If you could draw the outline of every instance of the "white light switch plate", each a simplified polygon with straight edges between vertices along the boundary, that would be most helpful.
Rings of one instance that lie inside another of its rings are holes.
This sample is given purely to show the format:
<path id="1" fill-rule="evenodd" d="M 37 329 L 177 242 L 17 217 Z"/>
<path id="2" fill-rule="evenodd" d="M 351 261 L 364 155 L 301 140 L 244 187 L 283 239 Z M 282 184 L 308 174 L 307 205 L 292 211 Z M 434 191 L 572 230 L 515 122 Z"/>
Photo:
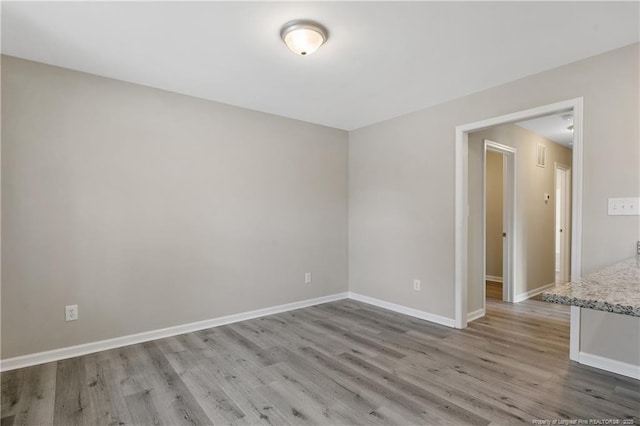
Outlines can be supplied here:
<path id="1" fill-rule="evenodd" d="M 623 215 L 627 216 L 632 215 L 640 215 L 640 198 L 608 198 L 608 215 Z"/>

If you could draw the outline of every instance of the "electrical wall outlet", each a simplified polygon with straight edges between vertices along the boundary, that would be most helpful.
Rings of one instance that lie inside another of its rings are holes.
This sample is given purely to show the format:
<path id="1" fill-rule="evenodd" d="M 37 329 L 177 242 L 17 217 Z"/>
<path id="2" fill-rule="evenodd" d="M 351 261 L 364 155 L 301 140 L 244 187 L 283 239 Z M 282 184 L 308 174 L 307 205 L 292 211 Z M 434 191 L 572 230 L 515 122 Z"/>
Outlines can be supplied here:
<path id="1" fill-rule="evenodd" d="M 312 273 L 310 272 L 306 272 L 305 275 L 305 284 L 310 284 L 312 281 Z"/>
<path id="2" fill-rule="evenodd" d="M 639 255 L 640 257 L 640 241 L 637 241 L 637 255 Z"/>
<path id="3" fill-rule="evenodd" d="M 69 305 L 65 307 L 65 321 L 73 321 L 78 320 L 78 305 Z"/>
<path id="4" fill-rule="evenodd" d="M 418 279 L 414 279 L 413 282 L 413 289 L 416 291 L 420 291 L 421 289 L 421 281 Z"/>

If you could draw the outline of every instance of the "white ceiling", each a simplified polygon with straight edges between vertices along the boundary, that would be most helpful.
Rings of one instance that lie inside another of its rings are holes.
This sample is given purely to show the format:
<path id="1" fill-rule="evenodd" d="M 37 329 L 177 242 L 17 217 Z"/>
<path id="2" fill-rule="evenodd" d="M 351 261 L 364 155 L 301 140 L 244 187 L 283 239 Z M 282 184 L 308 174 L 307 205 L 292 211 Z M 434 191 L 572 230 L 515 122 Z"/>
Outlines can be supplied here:
<path id="1" fill-rule="evenodd" d="M 639 39 L 639 2 L 495 2 L 313 2 L 305 3 L 281 2 L 2 2 L 2 53 L 82 71 L 347 130 L 381 121 L 635 42 Z M 284 22 L 300 18 L 317 20 L 330 30 L 328 43 L 310 57 L 299 57 L 288 51 L 278 36 Z"/>
<path id="2" fill-rule="evenodd" d="M 562 145 L 571 149 L 573 144 L 573 132 L 568 127 L 573 125 L 573 115 L 569 112 L 558 114 L 550 115 L 516 123 L 519 126 L 529 130 L 547 139 Z"/>

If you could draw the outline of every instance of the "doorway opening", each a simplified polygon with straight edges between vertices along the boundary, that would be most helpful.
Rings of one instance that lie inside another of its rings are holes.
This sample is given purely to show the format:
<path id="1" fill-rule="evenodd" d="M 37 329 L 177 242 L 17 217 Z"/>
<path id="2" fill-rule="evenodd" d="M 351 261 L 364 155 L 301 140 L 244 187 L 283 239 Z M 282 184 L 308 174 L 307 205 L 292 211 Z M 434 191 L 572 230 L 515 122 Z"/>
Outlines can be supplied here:
<path id="1" fill-rule="evenodd" d="M 504 244 L 506 236 L 504 229 L 504 168 L 505 157 L 502 153 L 487 149 L 485 139 L 484 180 L 484 209 L 485 271 L 485 299 L 505 301 L 504 292 L 507 287 L 504 282 L 505 273 L 503 260 Z"/>
<path id="2" fill-rule="evenodd" d="M 515 242 L 516 232 L 515 228 L 516 174 L 516 148 L 485 139 L 483 143 L 483 206 L 482 213 L 484 250 L 483 259 L 484 271 L 482 276 L 485 283 L 484 287 L 485 291 L 483 301 L 489 298 L 510 302 L 514 300 Z M 482 311 L 486 313 L 486 303 L 483 303 Z"/>
<path id="3" fill-rule="evenodd" d="M 565 164 L 555 163 L 555 264 L 555 283 L 562 283 L 570 281 L 570 266 L 571 260 L 570 256 L 571 234 L 570 236 L 571 229 L 570 225 L 571 217 L 570 213 L 571 207 L 570 193 L 571 189 L 571 168 Z"/>
<path id="4" fill-rule="evenodd" d="M 469 301 L 467 322 L 485 316 L 487 309 L 487 298 L 508 302 L 514 301 L 515 278 L 516 216 L 516 157 L 517 149 L 488 139 L 482 139 L 482 183 L 480 195 L 482 201 L 481 220 L 481 236 L 478 242 L 482 244 L 481 269 L 471 266 L 472 269 L 481 271 L 477 281 L 478 285 L 470 286 L 468 293 Z M 477 257 L 470 256 L 474 261 Z"/>
<path id="5" fill-rule="evenodd" d="M 471 286 L 469 282 L 478 280 L 474 271 L 478 268 L 485 268 L 487 264 L 477 265 L 478 261 L 469 257 L 469 218 L 478 219 L 470 214 L 470 199 L 477 198 L 480 191 L 469 190 L 469 171 L 472 166 L 469 161 L 469 134 L 492 127 L 524 121 L 551 115 L 570 112 L 573 117 L 573 150 L 570 167 L 567 172 L 570 177 L 565 184 L 570 186 L 573 209 L 565 209 L 565 214 L 571 215 L 567 244 L 571 249 L 564 252 L 571 257 L 565 268 L 570 277 L 577 278 L 580 274 L 581 223 L 582 159 L 582 132 L 583 104 L 582 97 L 561 102 L 456 127 L 456 131 L 455 241 L 455 327 L 466 328 L 468 320 L 482 316 L 483 312 L 470 309 L 469 296 L 477 297 L 477 286 Z M 503 280 L 510 281 L 508 285 L 503 285 L 505 293 L 502 300 L 517 301 L 514 286 L 519 277 L 513 268 L 503 272 Z M 547 209 L 553 209 L 553 204 L 549 205 L 550 194 L 539 193 L 539 202 L 547 204 Z M 513 249 L 520 243 L 515 241 L 516 233 L 506 229 L 505 244 L 509 241 L 509 236 L 514 238 Z M 552 259 L 551 268 L 552 277 L 549 281 L 554 281 L 553 246 L 548 252 Z M 545 222 L 545 226 L 551 227 L 551 236 L 555 225 L 553 213 L 551 219 Z M 544 161 L 545 155 L 544 151 L 537 157 Z M 486 291 L 483 278 L 481 294 Z M 512 225 L 519 226 L 514 216 Z M 553 186 L 547 191 L 553 193 Z M 574 309 L 571 314 L 573 319 Z"/>
<path id="6" fill-rule="evenodd" d="M 570 233 L 570 198 L 569 177 L 572 152 L 572 133 L 567 128 L 572 119 L 571 113 L 564 112 L 528 120 L 495 126 L 469 134 L 469 174 L 468 257 L 469 261 L 468 302 L 468 322 L 487 314 L 487 301 L 517 303 L 532 298 L 541 299 L 541 293 L 556 284 L 562 275 L 564 281 L 569 279 L 568 240 L 563 238 Z"/>

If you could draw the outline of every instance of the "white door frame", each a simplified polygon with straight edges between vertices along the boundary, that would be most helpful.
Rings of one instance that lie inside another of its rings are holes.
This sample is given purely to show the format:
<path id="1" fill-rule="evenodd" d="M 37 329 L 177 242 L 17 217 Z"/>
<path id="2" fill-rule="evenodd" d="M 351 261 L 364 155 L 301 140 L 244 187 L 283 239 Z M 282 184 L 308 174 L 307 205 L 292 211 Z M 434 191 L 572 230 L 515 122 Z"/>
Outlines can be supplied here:
<path id="1" fill-rule="evenodd" d="M 557 178 L 559 169 L 565 173 L 565 182 L 560 182 L 561 190 L 561 199 L 555 197 L 556 209 L 560 206 L 561 212 L 560 224 L 563 225 L 563 233 L 560 237 L 555 230 L 559 227 L 555 222 L 554 231 L 555 238 L 559 238 L 560 242 L 560 251 L 559 264 L 561 265 L 560 270 L 560 279 L 563 281 L 567 281 L 571 278 L 567 267 L 570 261 L 569 253 L 570 242 L 567 230 L 571 228 L 565 225 L 571 221 L 567 211 L 568 200 L 567 195 L 570 188 L 571 176 L 571 167 L 567 165 L 556 162 L 554 164 L 554 188 L 558 188 L 558 183 Z M 554 217 L 556 217 L 556 212 L 554 212 Z"/>
<path id="2" fill-rule="evenodd" d="M 468 176 L 468 133 L 499 125 L 535 118 L 565 111 L 572 110 L 574 118 L 574 139 L 572 165 L 572 232 L 571 271 L 572 279 L 578 278 L 581 273 L 582 221 L 582 174 L 583 152 L 583 97 L 569 100 L 462 125 L 456 127 L 455 144 L 455 196 L 454 289 L 455 321 L 456 328 L 465 328 L 467 324 L 467 286 L 468 266 L 467 252 L 468 248 L 467 217 L 469 213 L 467 180 Z M 571 309 L 571 330 L 570 359 L 577 359 L 579 346 L 579 327 L 573 326 L 579 323 L 579 309 Z"/>
<path id="3" fill-rule="evenodd" d="M 502 270 L 503 300 L 512 303 L 515 298 L 515 271 L 516 223 L 516 180 L 517 152 L 515 148 L 485 139 L 483 150 L 483 174 L 482 197 L 483 206 L 482 211 L 482 233 L 483 249 L 482 262 L 483 266 L 482 281 L 484 283 L 486 275 L 486 179 L 487 172 L 486 163 L 487 150 L 503 155 L 503 232 L 507 233 L 503 241 L 503 266 Z M 486 285 L 483 286 L 482 311 L 486 312 Z"/>

